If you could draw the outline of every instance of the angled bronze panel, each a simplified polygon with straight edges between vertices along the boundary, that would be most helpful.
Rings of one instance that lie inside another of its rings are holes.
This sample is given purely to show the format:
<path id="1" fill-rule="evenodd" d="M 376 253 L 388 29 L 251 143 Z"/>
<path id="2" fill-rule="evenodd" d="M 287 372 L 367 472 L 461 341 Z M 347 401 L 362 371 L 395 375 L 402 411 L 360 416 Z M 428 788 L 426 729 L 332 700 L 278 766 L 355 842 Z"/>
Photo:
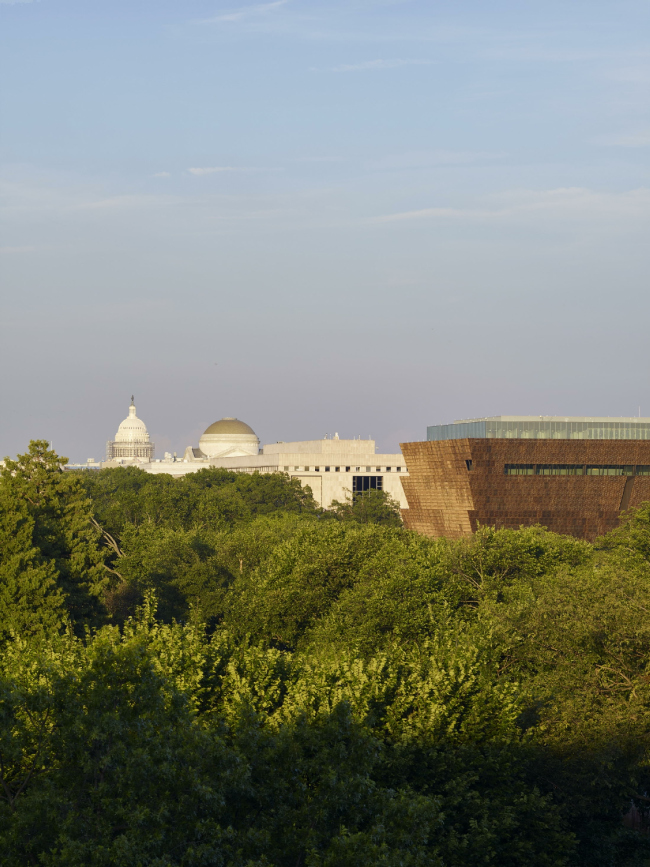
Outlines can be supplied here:
<path id="1" fill-rule="evenodd" d="M 554 531 L 592 540 L 616 526 L 621 510 L 650 500 L 650 477 L 617 475 L 505 475 L 505 464 L 525 465 L 624 466 L 650 465 L 650 441 L 626 440 L 590 440 L 465 439 L 408 443 L 401 445 L 409 473 L 402 483 L 410 509 L 403 511 L 405 526 L 427 535 L 457 538 L 471 534 L 478 524 L 507 528 L 541 524 Z"/>

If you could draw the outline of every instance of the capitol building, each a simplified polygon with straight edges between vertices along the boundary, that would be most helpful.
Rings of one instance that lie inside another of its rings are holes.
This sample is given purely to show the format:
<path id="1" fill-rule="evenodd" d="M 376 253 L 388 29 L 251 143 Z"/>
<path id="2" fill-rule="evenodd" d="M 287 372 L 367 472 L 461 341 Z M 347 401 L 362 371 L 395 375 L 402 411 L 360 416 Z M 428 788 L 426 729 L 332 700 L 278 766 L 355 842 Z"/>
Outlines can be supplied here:
<path id="1" fill-rule="evenodd" d="M 128 416 L 120 424 L 114 440 L 107 442 L 106 451 L 106 461 L 150 461 L 154 459 L 155 447 L 150 441 L 146 426 L 142 420 L 137 417 L 133 395 Z"/>
<path id="2" fill-rule="evenodd" d="M 145 424 L 137 415 L 133 397 L 128 416 L 120 424 L 114 440 L 107 442 L 106 460 L 101 467 L 135 466 L 149 473 L 171 475 L 177 477 L 206 468 L 221 468 L 244 473 L 283 473 L 299 479 L 304 488 L 309 486 L 317 503 L 328 509 L 334 500 L 344 501 L 351 495 L 370 490 L 383 490 L 395 499 L 403 510 L 408 507 L 400 480 L 407 475 L 403 454 L 376 454 L 375 440 L 342 439 L 337 435 L 316 440 L 271 443 L 261 446 L 259 438 L 247 423 L 232 417 L 225 417 L 208 426 L 200 438 L 197 447 L 188 446 L 181 458 L 168 452 L 161 458 L 155 459 L 155 446 L 151 441 Z"/>

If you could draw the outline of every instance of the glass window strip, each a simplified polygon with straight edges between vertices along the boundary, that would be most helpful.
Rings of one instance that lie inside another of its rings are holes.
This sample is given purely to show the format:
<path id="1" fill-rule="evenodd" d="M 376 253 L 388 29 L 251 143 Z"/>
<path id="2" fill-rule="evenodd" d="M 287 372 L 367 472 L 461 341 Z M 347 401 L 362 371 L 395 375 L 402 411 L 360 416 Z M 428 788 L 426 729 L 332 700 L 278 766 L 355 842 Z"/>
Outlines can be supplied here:
<path id="1" fill-rule="evenodd" d="M 501 438 L 546 439 L 608 440 L 650 440 L 650 426 L 649 422 L 615 421 L 550 421 L 544 420 L 534 421 L 490 419 L 480 421 L 428 426 L 426 439 L 433 441 L 467 438 Z"/>
<path id="2" fill-rule="evenodd" d="M 579 465 L 557 464 L 504 464 L 504 475 L 576 476 L 580 475 L 599 476 L 628 476 L 639 475 L 643 476 L 650 475 L 650 465 Z"/>

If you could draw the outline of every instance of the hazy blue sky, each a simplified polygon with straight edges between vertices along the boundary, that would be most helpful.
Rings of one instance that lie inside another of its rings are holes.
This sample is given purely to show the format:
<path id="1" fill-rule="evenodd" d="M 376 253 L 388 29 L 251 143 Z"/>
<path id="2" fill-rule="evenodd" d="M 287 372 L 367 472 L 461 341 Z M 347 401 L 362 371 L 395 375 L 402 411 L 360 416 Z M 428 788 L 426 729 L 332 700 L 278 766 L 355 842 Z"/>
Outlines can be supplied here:
<path id="1" fill-rule="evenodd" d="M 2 205 L 0 339 L 0 454 L 16 454 L 34 437 L 45 437 L 71 459 L 100 458 L 135 393 L 138 410 L 161 451 L 194 445 L 205 426 L 227 414 L 245 419 L 264 441 L 372 434 L 382 450 L 395 450 L 399 441 L 426 438 L 426 425 L 491 414 L 637 415 L 650 415 L 650 5 L 647 1 L 405 0 L 276 0 L 260 3 L 188 0 L 42 0 L 34 2 L 0 2 Z"/>

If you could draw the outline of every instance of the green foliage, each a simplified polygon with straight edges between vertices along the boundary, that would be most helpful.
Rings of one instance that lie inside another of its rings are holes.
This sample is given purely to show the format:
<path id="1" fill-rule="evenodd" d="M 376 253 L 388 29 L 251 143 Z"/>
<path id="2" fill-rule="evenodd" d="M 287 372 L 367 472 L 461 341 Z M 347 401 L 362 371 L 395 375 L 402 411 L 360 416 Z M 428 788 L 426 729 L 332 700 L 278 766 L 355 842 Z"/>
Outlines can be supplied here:
<path id="1" fill-rule="evenodd" d="M 158 599 L 159 615 L 164 621 L 188 619 L 191 613 L 213 626 L 223 619 L 229 589 L 236 579 L 252 572 L 268 556 L 269 550 L 289 538 L 308 518 L 292 513 L 279 513 L 245 522 L 230 531 L 197 526 L 188 530 L 170 528 L 154 524 L 127 525 L 122 532 L 120 556 L 115 565 L 122 580 L 107 598 L 107 604 L 116 621 L 120 623 L 133 614 L 148 590 L 155 590 Z"/>
<path id="2" fill-rule="evenodd" d="M 64 595 L 57 583 L 57 572 L 53 563 L 45 559 L 33 543 L 35 521 L 30 515 L 25 501 L 9 498 L 4 487 L 0 484 L 0 643 L 11 634 L 22 635 L 34 632 L 47 631 L 61 627 L 65 619 Z"/>
<path id="3" fill-rule="evenodd" d="M 361 563 L 352 583 L 344 589 L 326 614 L 320 618 L 311 631 L 309 641 L 315 649 L 355 647 L 360 654 L 370 656 L 398 641 L 404 644 L 419 644 L 434 636 L 462 598 L 448 580 L 443 561 L 447 547 L 438 542 L 407 532 L 385 534 L 384 544 Z"/>
<path id="4" fill-rule="evenodd" d="M 191 605 L 202 620 L 210 621 L 221 616 L 225 591 L 233 579 L 229 571 L 222 566 L 218 553 L 219 534 L 202 529 L 183 530 L 145 524 L 125 529 L 121 541 L 124 556 L 119 560 L 119 570 L 135 599 L 142 599 L 147 590 L 154 590 L 159 600 L 159 607 L 161 618 L 169 623 L 172 619 L 185 620 L 189 615 Z"/>
<path id="5" fill-rule="evenodd" d="M 289 540 L 302 529 L 313 521 L 313 516 L 296 513 L 287 513 L 280 511 L 266 516 L 258 517 L 252 521 L 237 525 L 227 533 L 222 533 L 219 538 L 219 554 L 222 564 L 233 576 L 250 575 L 266 561 L 277 546 Z"/>
<path id="6" fill-rule="evenodd" d="M 224 796 L 231 787 L 238 788 L 239 762 L 217 735 L 196 725 L 187 697 L 161 670 L 142 636 L 136 633 L 121 640 L 114 630 L 105 630 L 85 646 L 70 636 L 34 648 L 18 643 L 3 665 L 1 691 L 3 803 L 0 839 L 5 864 L 102 865 L 224 863 L 229 849 L 229 832 L 218 822 L 224 814 Z"/>
<path id="7" fill-rule="evenodd" d="M 0 750 L 1 762 L 0 843 L 7 864 L 42 863 L 54 865 L 203 864 L 362 864 L 460 865 L 479 857 L 484 864 L 562 865 L 573 844 L 550 801 L 521 787 L 515 762 L 485 756 L 471 772 L 440 757 L 453 744 L 516 744 L 519 700 L 510 687 L 498 687 L 489 639 L 478 652 L 464 639 L 430 647 L 425 654 L 406 655 L 398 649 L 379 663 L 360 664 L 351 657 L 338 663 L 293 657 L 281 651 L 234 644 L 216 632 L 208 644 L 197 626 L 165 626 L 156 621 L 150 598 L 137 621 L 128 621 L 122 634 L 107 626 L 85 642 L 69 634 L 29 643 L 18 639 L 0 663 Z M 480 789 L 491 769 L 504 775 L 497 803 Z M 412 786 L 405 779 L 407 765 L 427 762 L 433 771 L 425 786 L 415 773 Z"/>
<path id="8" fill-rule="evenodd" d="M 617 561 L 598 558 L 574 570 L 563 568 L 534 580 L 504 603 L 487 607 L 482 615 L 509 634 L 508 663 L 526 682 L 532 698 L 530 722 L 534 721 L 539 742 L 546 748 L 536 756 L 540 778 L 551 783 L 565 814 L 581 831 L 585 863 L 617 863 L 614 842 L 621 831 L 621 817 L 634 795 L 646 793 L 650 779 L 650 568 L 623 571 Z"/>
<path id="9" fill-rule="evenodd" d="M 551 533 L 539 526 L 530 526 L 517 531 L 480 527 L 473 536 L 459 540 L 447 547 L 446 568 L 451 580 L 463 589 L 468 601 L 474 603 L 487 598 L 500 598 L 506 588 L 516 583 L 553 571 L 560 565 L 578 566 L 588 561 L 592 555 L 592 547 L 586 542 L 567 536 Z"/>
<path id="10" fill-rule="evenodd" d="M 62 472 L 64 460 L 36 441 L 27 454 L 7 463 L 0 479 L 0 838 L 1 864 L 248 867 L 468 867 L 649 867 L 650 836 L 625 827 L 622 821 L 632 802 L 647 816 L 650 776 L 650 504 L 625 514 L 620 527 L 593 545 L 534 526 L 513 531 L 483 527 L 463 541 L 425 539 L 403 529 L 393 504 L 370 494 L 323 513 L 297 482 L 284 476 L 205 470 L 179 480 L 130 468 L 81 474 Z"/>
<path id="11" fill-rule="evenodd" d="M 399 503 L 386 492 L 379 490 L 369 490 L 361 494 L 351 495 L 344 504 L 336 500 L 332 502 L 331 510 L 338 519 L 344 521 L 353 521 L 363 524 L 379 524 L 384 526 L 397 527 L 401 526 L 402 522 Z"/>
<path id="12" fill-rule="evenodd" d="M 354 582 L 357 574 L 368 558 L 374 555 L 395 531 L 373 526 L 362 528 L 355 524 L 324 523 L 308 522 L 288 541 L 277 546 L 269 557 L 252 574 L 243 576 L 236 583 L 225 619 L 228 628 L 236 635 L 252 637 L 285 648 L 293 648 L 300 644 L 305 632 L 327 613 L 340 594 Z"/>
<path id="13" fill-rule="evenodd" d="M 606 550 L 615 551 L 622 555 L 650 562 L 650 503 L 646 503 L 635 509 L 629 510 L 622 518 L 620 526 L 596 542 L 596 547 L 601 547 Z"/>
<path id="14" fill-rule="evenodd" d="M 290 532 L 291 520 L 315 517 L 321 513 L 310 492 L 303 489 L 299 481 L 280 474 L 243 474 L 220 469 L 204 469 L 176 480 L 166 474 L 152 475 L 132 466 L 78 474 L 77 478 L 92 499 L 95 517 L 102 530 L 108 564 L 118 578 L 107 588 L 104 600 L 110 614 L 118 624 L 133 614 L 147 588 L 155 588 L 159 596 L 161 616 L 167 620 L 187 617 L 191 606 L 205 618 L 217 622 L 222 616 L 224 591 L 234 576 L 266 556 L 273 539 L 286 539 Z M 271 527 L 278 519 L 285 522 L 279 535 Z"/>
<path id="15" fill-rule="evenodd" d="M 279 511 L 287 513 L 317 514 L 318 509 L 310 493 L 303 489 L 298 479 L 291 479 L 283 474 L 255 474 L 237 473 L 222 469 L 206 468 L 177 479 L 165 474 L 152 475 L 134 467 L 121 467 L 80 474 L 80 478 L 93 502 L 96 517 L 101 526 L 118 539 L 126 527 L 147 524 L 187 530 L 197 526 L 205 526 L 211 529 L 228 528 L 262 515 L 270 515 Z"/>
<path id="16" fill-rule="evenodd" d="M 251 516 L 268 515 L 280 510 L 284 512 L 316 514 L 318 509 L 311 492 L 302 487 L 299 479 L 282 473 L 259 474 L 238 473 L 222 469 L 203 469 L 184 478 L 184 483 L 188 486 L 215 493 L 219 491 L 237 494 L 245 504 Z"/>
<path id="17" fill-rule="evenodd" d="M 94 622 L 100 617 L 102 608 L 99 598 L 108 583 L 108 574 L 104 566 L 105 554 L 99 544 L 100 532 L 93 523 L 91 505 L 78 479 L 63 473 L 62 466 L 67 462 L 49 449 L 46 441 L 32 441 L 27 454 L 19 456 L 15 462 L 7 458 L 0 472 L 0 507 L 2 522 L 0 527 L 4 540 L 0 560 L 1 597 L 10 623 L 19 624 L 27 619 L 30 607 L 44 624 L 58 622 L 61 606 L 77 627 Z M 39 613 L 41 600 L 49 611 L 47 615 Z"/>

